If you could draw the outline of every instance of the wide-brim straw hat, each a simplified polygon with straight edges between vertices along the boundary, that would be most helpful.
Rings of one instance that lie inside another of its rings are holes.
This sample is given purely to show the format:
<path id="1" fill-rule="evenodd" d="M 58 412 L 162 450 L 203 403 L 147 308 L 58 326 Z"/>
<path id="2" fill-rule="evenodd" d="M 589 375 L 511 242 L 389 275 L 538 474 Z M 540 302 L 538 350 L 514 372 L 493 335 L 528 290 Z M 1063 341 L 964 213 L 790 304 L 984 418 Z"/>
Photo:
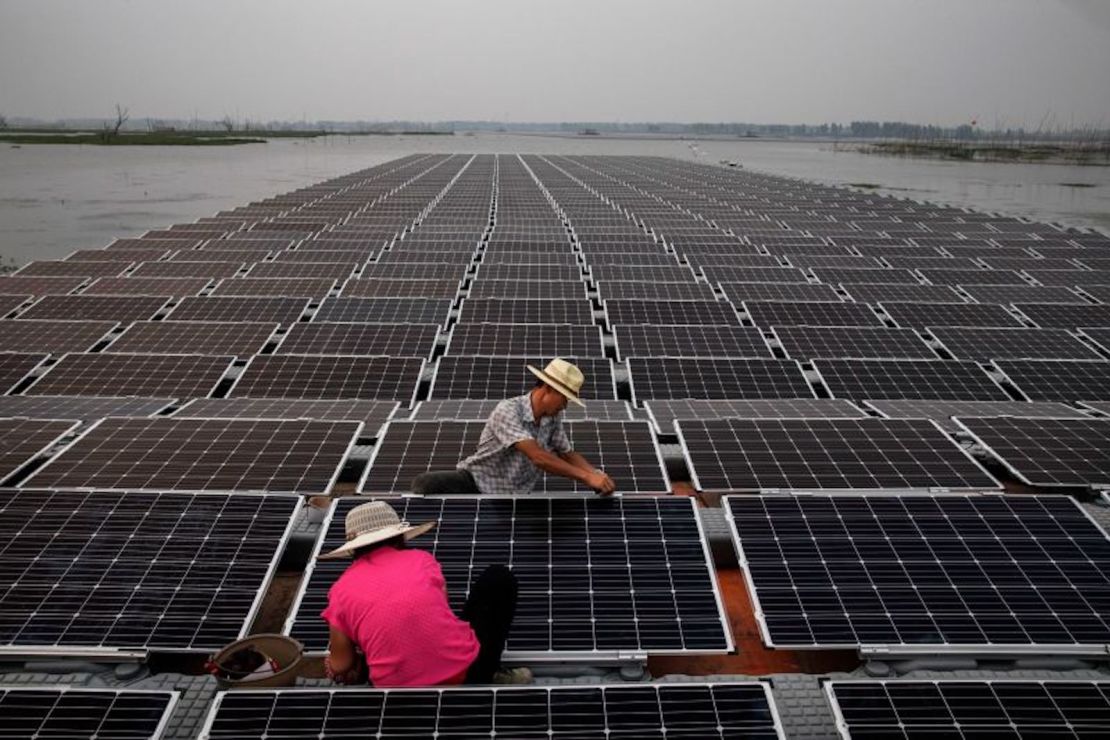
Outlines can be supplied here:
<path id="1" fill-rule="evenodd" d="M 412 525 L 405 521 L 400 520 L 394 509 L 384 501 L 374 501 L 357 506 L 348 512 L 345 519 L 346 541 L 344 545 L 317 557 L 321 560 L 336 559 L 350 556 L 354 550 L 399 536 L 403 537 L 406 541 L 426 533 L 436 525 L 435 520 L 417 525 Z"/>
<path id="2" fill-rule="evenodd" d="M 526 366 L 535 376 L 579 406 L 586 407 L 579 397 L 584 380 L 583 374 L 579 368 L 561 358 L 555 358 L 542 370 L 530 365 Z"/>

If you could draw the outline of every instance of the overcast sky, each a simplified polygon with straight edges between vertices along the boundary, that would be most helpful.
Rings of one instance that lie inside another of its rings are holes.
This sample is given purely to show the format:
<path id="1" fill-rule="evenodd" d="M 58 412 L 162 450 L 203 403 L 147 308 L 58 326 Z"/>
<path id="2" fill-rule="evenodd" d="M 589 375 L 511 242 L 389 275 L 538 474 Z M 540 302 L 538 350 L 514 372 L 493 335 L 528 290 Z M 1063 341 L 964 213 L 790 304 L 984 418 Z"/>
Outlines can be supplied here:
<path id="1" fill-rule="evenodd" d="M 1110 125 L 1110 0 L 375 0 L 0 0 L 0 115 L 48 117 L 109 117 L 117 101 L 130 108 L 133 117 L 293 119 L 580 121 L 674 121 L 817 122 L 869 119 L 955 124 L 978 119 L 981 125 L 1037 126 L 1047 114 L 1054 125 Z"/>

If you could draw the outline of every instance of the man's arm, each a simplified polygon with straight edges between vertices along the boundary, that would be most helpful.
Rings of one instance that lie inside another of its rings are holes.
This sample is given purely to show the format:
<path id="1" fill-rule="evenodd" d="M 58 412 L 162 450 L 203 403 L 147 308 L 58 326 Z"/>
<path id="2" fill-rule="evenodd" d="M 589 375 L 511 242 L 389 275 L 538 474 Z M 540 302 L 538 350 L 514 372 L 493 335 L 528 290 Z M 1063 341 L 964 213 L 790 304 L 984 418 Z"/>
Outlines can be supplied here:
<path id="1" fill-rule="evenodd" d="M 338 673 L 344 673 L 353 667 L 355 656 L 354 645 L 348 637 L 334 626 L 329 625 L 329 636 L 330 640 L 328 657 L 332 670 Z"/>
<path id="2" fill-rule="evenodd" d="M 606 474 L 593 468 L 582 456 L 572 451 L 565 453 L 560 456 L 547 451 L 534 440 L 522 440 L 514 444 L 515 448 L 526 456 L 532 463 L 545 472 L 578 481 L 604 495 L 612 493 L 615 489 L 615 484 Z M 564 459 L 573 455 L 573 460 Z"/>

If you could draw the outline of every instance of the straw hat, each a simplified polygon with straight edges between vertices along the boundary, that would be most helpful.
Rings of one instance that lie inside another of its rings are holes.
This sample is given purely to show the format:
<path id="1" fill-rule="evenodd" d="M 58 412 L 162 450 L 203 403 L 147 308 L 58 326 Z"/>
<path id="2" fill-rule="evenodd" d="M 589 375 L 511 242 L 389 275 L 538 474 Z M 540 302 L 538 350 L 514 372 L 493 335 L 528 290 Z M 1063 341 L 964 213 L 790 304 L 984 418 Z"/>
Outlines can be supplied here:
<path id="1" fill-rule="evenodd" d="M 320 555 L 318 559 L 336 559 L 349 556 L 356 549 L 402 535 L 406 541 L 425 533 L 432 529 L 437 522 L 433 521 L 414 526 L 405 521 L 401 521 L 392 507 L 384 501 L 372 501 L 355 507 L 348 512 L 345 519 L 346 543 L 340 547 L 327 553 Z"/>
<path id="2" fill-rule="evenodd" d="M 560 358 L 555 358 L 549 362 L 542 371 L 528 364 L 527 369 L 543 382 L 556 390 L 573 402 L 580 406 L 585 407 L 584 403 L 579 399 L 578 395 L 584 382 L 584 376 L 578 367 Z"/>

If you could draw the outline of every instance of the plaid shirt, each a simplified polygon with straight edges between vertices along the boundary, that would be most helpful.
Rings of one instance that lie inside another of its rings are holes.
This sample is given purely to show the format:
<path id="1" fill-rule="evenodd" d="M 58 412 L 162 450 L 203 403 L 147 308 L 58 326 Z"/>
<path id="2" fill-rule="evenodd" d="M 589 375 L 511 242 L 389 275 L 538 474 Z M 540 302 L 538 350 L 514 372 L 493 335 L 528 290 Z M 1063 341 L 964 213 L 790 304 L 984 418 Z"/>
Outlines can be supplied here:
<path id="1" fill-rule="evenodd" d="M 491 414 L 482 432 L 477 451 L 457 465 L 459 469 L 467 470 L 473 477 L 481 493 L 506 495 L 530 493 L 542 472 L 522 453 L 513 446 L 518 442 L 533 439 L 544 449 L 557 454 L 571 451 L 571 446 L 562 425 L 563 412 L 554 417 L 542 417 L 537 425 L 534 419 L 529 393 L 499 402 Z"/>

